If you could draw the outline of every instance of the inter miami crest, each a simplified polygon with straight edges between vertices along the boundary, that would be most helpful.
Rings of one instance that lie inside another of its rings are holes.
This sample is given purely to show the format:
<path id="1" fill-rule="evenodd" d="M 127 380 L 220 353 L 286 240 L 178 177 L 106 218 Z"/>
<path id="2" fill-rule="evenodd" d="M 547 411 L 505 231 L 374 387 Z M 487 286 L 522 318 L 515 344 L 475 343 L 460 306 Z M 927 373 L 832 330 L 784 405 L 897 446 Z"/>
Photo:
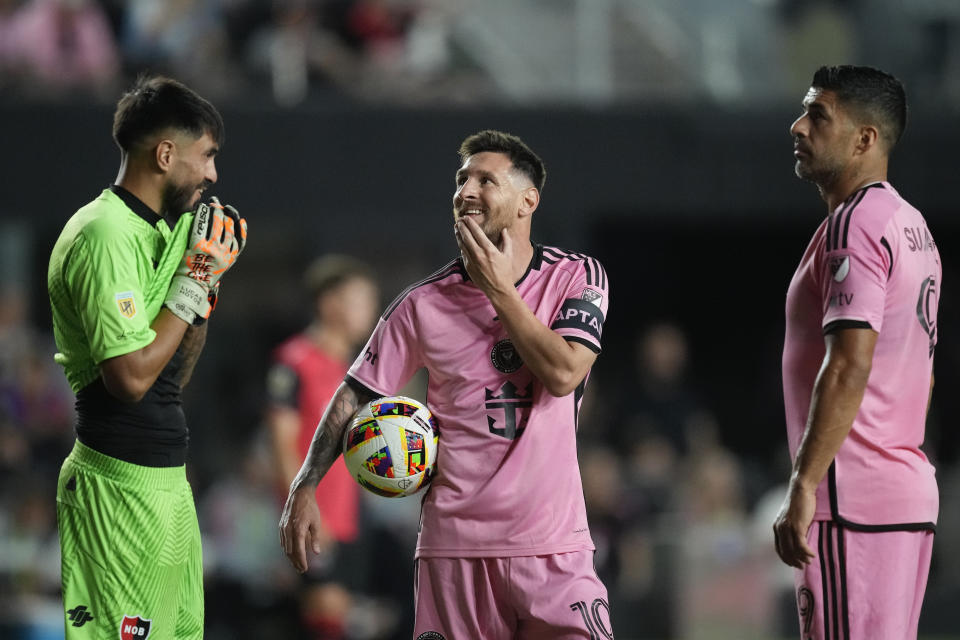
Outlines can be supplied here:
<path id="1" fill-rule="evenodd" d="M 509 339 L 503 339 L 496 343 L 491 351 L 490 358 L 493 365 L 497 370 L 503 373 L 512 373 L 518 370 L 523 364 L 522 359 L 512 343 Z"/>
<path id="2" fill-rule="evenodd" d="M 120 636 L 121 640 L 146 640 L 150 634 L 151 624 L 152 620 L 143 619 L 141 616 L 129 616 L 125 615 L 120 626 Z"/>

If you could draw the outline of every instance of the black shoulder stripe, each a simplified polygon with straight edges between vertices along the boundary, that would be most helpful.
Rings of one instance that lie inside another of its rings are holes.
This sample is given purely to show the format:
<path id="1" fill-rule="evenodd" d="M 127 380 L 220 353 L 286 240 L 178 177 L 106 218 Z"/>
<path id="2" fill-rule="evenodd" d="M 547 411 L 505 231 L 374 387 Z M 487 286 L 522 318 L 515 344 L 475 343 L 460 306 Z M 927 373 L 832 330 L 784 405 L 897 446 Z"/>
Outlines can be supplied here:
<path id="1" fill-rule="evenodd" d="M 863 188 L 859 193 L 855 200 L 849 205 L 844 224 L 842 243 L 842 248 L 846 249 L 848 246 L 848 236 L 850 224 L 850 221 L 857 207 L 863 199 L 868 188 Z"/>
<path id="2" fill-rule="evenodd" d="M 826 229 L 826 236 L 825 251 L 828 252 L 832 249 L 832 229 L 834 218 L 834 214 L 830 213 L 827 220 Z"/>
<path id="3" fill-rule="evenodd" d="M 887 251 L 889 255 L 890 260 L 890 264 L 888 268 L 888 281 L 891 276 L 894 263 L 894 260 L 891 247 L 889 243 L 885 237 L 881 237 L 880 243 Z"/>
<path id="4" fill-rule="evenodd" d="M 559 259 L 568 257 L 572 252 L 554 247 L 550 247 L 544 246 L 543 251 L 549 253 L 553 258 Z"/>
<path id="5" fill-rule="evenodd" d="M 433 274 L 424 279 L 409 286 L 393 301 L 383 314 L 382 317 L 385 321 L 392 314 L 403 300 L 413 291 L 418 288 L 444 279 L 452 275 L 459 274 L 462 270 L 460 264 L 459 259 L 455 259 Z"/>
<path id="6" fill-rule="evenodd" d="M 832 219 L 833 221 L 832 244 L 827 247 L 828 251 L 838 248 L 839 243 L 839 239 L 843 217 L 847 210 L 848 205 L 846 203 L 838 214 L 834 214 Z"/>
<path id="7" fill-rule="evenodd" d="M 602 289 L 607 289 L 607 277 L 606 272 L 601 263 L 593 257 L 593 261 L 596 269 L 599 276 L 599 281 L 598 286 Z"/>
<path id="8" fill-rule="evenodd" d="M 595 285 L 596 276 L 595 278 L 593 267 L 590 260 L 586 259 L 581 255 L 581 258 L 584 264 L 584 267 L 586 271 L 586 280 L 588 285 Z"/>
<path id="9" fill-rule="evenodd" d="M 830 215 L 827 231 L 827 243 L 826 247 L 827 251 L 831 251 L 840 248 L 841 230 L 844 218 L 851 208 L 853 201 L 862 196 L 862 190 L 858 190 L 849 196 L 843 203 L 839 211 Z"/>
<path id="10" fill-rule="evenodd" d="M 555 264 L 561 260 L 566 260 L 574 262 L 578 261 L 583 262 L 586 273 L 587 284 L 603 289 L 607 287 L 607 276 L 605 270 L 600 262 L 596 259 L 583 253 L 570 251 L 553 247 L 543 247 L 543 261 L 548 264 Z"/>
<path id="11" fill-rule="evenodd" d="M 838 214 L 832 215 L 828 223 L 827 234 L 827 251 L 848 247 L 848 238 L 850 223 L 854 211 L 863 199 L 867 191 L 872 188 L 883 188 L 883 184 L 875 183 L 866 186 L 853 193 L 845 200 L 842 208 Z"/>

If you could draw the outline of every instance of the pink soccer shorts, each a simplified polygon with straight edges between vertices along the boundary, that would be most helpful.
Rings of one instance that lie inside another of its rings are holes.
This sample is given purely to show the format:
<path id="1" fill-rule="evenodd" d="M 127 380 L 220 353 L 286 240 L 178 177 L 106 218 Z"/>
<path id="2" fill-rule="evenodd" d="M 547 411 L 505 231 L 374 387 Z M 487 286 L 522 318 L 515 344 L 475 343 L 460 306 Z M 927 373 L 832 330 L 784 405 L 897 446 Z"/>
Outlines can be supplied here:
<path id="1" fill-rule="evenodd" d="M 415 640 L 608 640 L 613 638 L 607 592 L 593 568 L 593 551 L 577 551 L 552 555 L 497 558 L 420 558 L 417 562 L 415 592 Z"/>

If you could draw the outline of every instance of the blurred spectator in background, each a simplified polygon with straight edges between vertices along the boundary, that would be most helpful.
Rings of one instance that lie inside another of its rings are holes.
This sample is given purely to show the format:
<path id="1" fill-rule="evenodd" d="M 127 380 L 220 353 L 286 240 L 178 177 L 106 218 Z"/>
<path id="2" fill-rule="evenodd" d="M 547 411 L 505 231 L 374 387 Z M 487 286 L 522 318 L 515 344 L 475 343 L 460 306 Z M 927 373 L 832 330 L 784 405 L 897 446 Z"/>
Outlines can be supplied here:
<path id="1" fill-rule="evenodd" d="M 11 287 L 0 293 L 0 445 L 0 478 L 6 472 L 17 473 L 31 471 L 55 473 L 72 444 L 73 396 L 53 360 L 55 349 L 52 337 L 29 325 L 27 321 L 25 296 L 19 288 Z"/>
<path id="2" fill-rule="evenodd" d="M 210 95 L 221 95 L 229 85 L 234 74 L 230 71 L 226 27 L 220 0 L 127 0 L 123 19 L 121 40 L 126 64 L 131 70 L 149 69 L 155 72 L 168 73 L 189 84 L 202 82 Z"/>
<path id="3" fill-rule="evenodd" d="M 0 69 L 19 81 L 23 88 L 49 94 L 58 95 L 79 90 L 92 92 L 96 95 L 104 95 L 114 90 L 120 68 L 120 61 L 113 32 L 102 8 L 95 0 L 29 0 L 17 7 L 15 2 L 0 0 Z"/>
<path id="4" fill-rule="evenodd" d="M 15 33 L 14 29 L 16 12 L 19 0 L 0 0 L 0 87 L 4 86 L 3 81 L 13 72 L 15 56 Z"/>
<path id="5" fill-rule="evenodd" d="M 52 337 L 29 324 L 27 314 L 27 297 L 18 286 L 9 286 L 0 291 L 0 601 L 11 603 L 0 615 L 0 637 L 40 640 L 62 632 L 59 602 L 59 551 L 54 507 L 50 498 L 56 490 L 51 481 L 73 441 L 73 396 L 53 360 L 54 346 Z"/>
<path id="6" fill-rule="evenodd" d="M 276 103 L 287 108 L 305 100 L 313 87 L 339 86 L 345 87 L 356 72 L 357 61 L 340 37 L 330 28 L 324 18 L 331 10 L 323 11 L 324 3 L 313 0 L 272 0 L 269 15 L 258 28 L 253 29 L 247 51 L 248 63 L 252 69 L 267 77 Z M 334 8 L 342 3 L 332 2 Z"/>
<path id="7" fill-rule="evenodd" d="M 270 638 L 312 638 L 316 636 L 303 634 L 298 620 L 296 602 L 289 596 L 297 591 L 297 576 L 290 572 L 281 554 L 276 553 L 276 528 L 275 469 L 269 444 L 259 437 L 249 444 L 235 471 L 217 479 L 205 492 L 199 504 L 199 514 L 203 532 L 206 603 L 206 624 L 204 636 L 206 640 L 230 640 Z"/>
<path id="8" fill-rule="evenodd" d="M 685 376 L 689 360 L 689 348 L 686 334 L 678 325 L 667 322 L 657 322 L 638 333 L 635 342 L 634 362 L 636 366 L 625 380 L 626 387 L 618 394 L 620 408 L 615 414 L 627 424 L 619 424 L 611 432 L 611 437 L 629 456 L 634 448 L 656 442 L 658 447 L 670 446 L 678 455 L 685 455 L 693 450 L 710 444 L 716 437 L 717 427 L 712 414 L 704 408 L 698 395 L 690 385 Z"/>
<path id="9" fill-rule="evenodd" d="M 320 258 L 308 267 L 304 280 L 313 302 L 313 319 L 308 327 L 279 346 L 267 382 L 270 405 L 267 417 L 275 458 L 275 484 L 280 505 L 306 456 L 323 413 L 345 375 L 358 349 L 371 331 L 379 310 L 378 290 L 372 269 L 364 263 L 349 257 L 332 255 Z M 363 554 L 356 544 L 359 532 L 359 486 L 348 473 L 339 457 L 317 488 L 316 497 L 325 529 L 326 549 L 305 575 L 301 598 L 302 636 L 317 640 L 333 640 L 346 637 L 346 617 L 351 606 L 351 592 L 366 586 L 360 559 Z"/>

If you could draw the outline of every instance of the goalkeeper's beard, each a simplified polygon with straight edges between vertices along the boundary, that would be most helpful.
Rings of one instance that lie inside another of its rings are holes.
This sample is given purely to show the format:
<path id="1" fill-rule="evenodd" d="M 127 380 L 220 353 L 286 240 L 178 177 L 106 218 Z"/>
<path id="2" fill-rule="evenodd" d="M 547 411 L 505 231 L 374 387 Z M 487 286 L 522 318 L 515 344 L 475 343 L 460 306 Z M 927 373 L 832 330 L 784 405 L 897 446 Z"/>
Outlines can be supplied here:
<path id="1" fill-rule="evenodd" d="M 171 217 L 178 220 L 185 212 L 192 211 L 200 199 L 200 195 L 194 200 L 194 195 L 197 190 L 203 191 L 212 183 L 205 181 L 198 185 L 177 185 L 171 182 L 166 184 L 162 193 L 161 202 L 161 215 L 164 217 Z"/>

